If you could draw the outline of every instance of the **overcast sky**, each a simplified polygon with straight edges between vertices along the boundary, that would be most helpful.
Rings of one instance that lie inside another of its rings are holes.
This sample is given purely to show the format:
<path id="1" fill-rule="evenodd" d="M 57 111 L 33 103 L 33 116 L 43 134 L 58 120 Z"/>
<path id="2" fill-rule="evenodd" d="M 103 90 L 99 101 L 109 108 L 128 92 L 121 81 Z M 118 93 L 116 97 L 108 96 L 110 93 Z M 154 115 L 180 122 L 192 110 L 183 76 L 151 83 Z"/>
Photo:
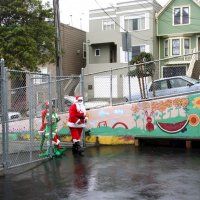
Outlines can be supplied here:
<path id="1" fill-rule="evenodd" d="M 113 4 L 114 6 L 117 2 L 121 2 L 128 1 L 130 0 L 59 0 L 60 8 L 60 19 L 62 23 L 68 24 L 80 29 L 83 29 L 84 31 L 88 31 L 88 16 L 89 10 L 94 9 L 99 9 L 101 5 L 102 8 L 108 7 Z M 157 0 L 158 3 L 163 6 L 169 1 L 167 0 Z M 53 0 L 42 0 L 43 2 L 48 1 L 52 4 Z M 139 2 L 142 0 L 138 0 Z M 98 5 L 97 3 L 98 1 Z"/>

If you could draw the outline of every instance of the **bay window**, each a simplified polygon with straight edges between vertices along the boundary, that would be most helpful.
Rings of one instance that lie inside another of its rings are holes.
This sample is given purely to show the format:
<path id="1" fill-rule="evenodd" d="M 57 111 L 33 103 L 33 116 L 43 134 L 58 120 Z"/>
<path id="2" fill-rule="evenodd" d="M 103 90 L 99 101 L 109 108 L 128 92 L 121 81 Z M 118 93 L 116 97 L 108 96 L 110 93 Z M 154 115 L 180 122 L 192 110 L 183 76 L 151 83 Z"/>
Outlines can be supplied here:
<path id="1" fill-rule="evenodd" d="M 180 55 L 180 39 L 172 39 L 172 54 L 173 56 Z"/>
<path id="2" fill-rule="evenodd" d="M 164 43 L 164 55 L 165 57 L 169 56 L 169 40 L 165 40 Z"/>

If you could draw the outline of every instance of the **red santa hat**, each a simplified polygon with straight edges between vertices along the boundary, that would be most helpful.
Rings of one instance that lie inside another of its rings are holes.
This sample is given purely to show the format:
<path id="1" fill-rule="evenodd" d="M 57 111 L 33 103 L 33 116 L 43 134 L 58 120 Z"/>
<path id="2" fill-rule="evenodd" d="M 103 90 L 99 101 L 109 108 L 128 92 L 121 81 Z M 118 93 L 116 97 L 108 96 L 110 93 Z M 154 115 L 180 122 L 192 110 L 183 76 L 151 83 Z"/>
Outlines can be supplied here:
<path id="1" fill-rule="evenodd" d="M 46 102 L 45 105 L 45 107 L 49 107 L 49 102 Z"/>
<path id="2" fill-rule="evenodd" d="M 83 102 L 83 97 L 79 96 L 76 96 L 76 102 L 79 102 L 77 101 L 82 100 Z"/>

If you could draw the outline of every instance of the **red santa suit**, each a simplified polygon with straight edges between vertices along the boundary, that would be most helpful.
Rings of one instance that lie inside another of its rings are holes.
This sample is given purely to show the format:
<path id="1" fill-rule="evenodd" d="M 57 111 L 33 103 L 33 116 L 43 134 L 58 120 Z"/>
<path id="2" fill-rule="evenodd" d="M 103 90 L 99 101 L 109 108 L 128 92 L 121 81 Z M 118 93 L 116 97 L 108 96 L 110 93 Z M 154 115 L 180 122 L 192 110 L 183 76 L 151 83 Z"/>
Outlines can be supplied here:
<path id="1" fill-rule="evenodd" d="M 69 127 L 72 138 L 72 141 L 73 143 L 80 142 L 82 132 L 85 125 L 87 119 L 86 115 L 86 111 L 85 107 L 83 103 L 83 98 L 79 96 L 76 97 L 76 102 L 70 107 L 69 112 L 68 127 Z"/>

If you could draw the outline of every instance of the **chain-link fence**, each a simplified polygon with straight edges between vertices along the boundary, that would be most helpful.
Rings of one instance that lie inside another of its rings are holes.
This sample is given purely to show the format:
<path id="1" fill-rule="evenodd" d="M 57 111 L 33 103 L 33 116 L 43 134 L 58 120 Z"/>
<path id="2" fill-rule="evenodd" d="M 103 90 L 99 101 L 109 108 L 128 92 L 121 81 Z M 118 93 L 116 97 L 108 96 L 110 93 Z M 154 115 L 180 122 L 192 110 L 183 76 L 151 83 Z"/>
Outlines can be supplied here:
<path id="1" fill-rule="evenodd" d="M 80 96 L 80 76 L 58 77 L 52 77 L 47 74 L 34 73 L 22 71 L 10 70 L 5 67 L 3 62 L 1 62 L 1 74 L 0 78 L 1 84 L 1 93 L 0 91 L 1 107 L 0 140 L 0 162 L 4 169 L 10 169 L 14 167 L 42 160 L 43 158 L 39 156 L 41 150 L 40 145 L 41 137 L 40 133 L 41 119 L 41 114 L 44 109 L 45 104 L 49 101 L 49 113 L 52 113 L 51 105 L 55 105 L 58 114 L 62 113 L 66 114 L 71 104 L 74 103 L 74 98 L 69 98 L 79 94 Z M 46 141 L 44 144 L 44 149 L 47 148 Z M 52 140 L 52 134 L 50 134 L 50 143 Z"/>
<path id="2" fill-rule="evenodd" d="M 113 68 L 101 72 L 86 74 L 84 76 L 84 92 L 87 100 L 101 100 L 109 102 L 110 105 L 115 105 L 120 103 L 131 102 L 160 97 L 178 95 L 186 93 L 195 92 L 200 92 L 200 84 L 198 84 L 200 79 L 200 59 L 198 53 L 192 53 L 186 55 L 173 57 L 173 58 L 162 59 L 154 61 L 146 61 L 145 58 L 139 58 L 135 64 L 131 65 L 131 64 L 121 68 L 117 67 L 113 64 Z"/>
<path id="3" fill-rule="evenodd" d="M 40 149 L 40 141 L 41 137 L 38 132 L 41 124 L 41 113 L 46 102 L 50 102 L 55 105 L 58 114 L 64 113 L 65 121 L 67 117 L 67 112 L 72 103 L 74 103 L 76 95 L 84 95 L 86 109 L 98 108 L 110 105 L 116 105 L 128 102 L 140 101 L 145 99 L 158 98 L 165 96 L 179 95 L 185 93 L 196 92 L 200 92 L 200 86 L 199 81 L 200 69 L 199 54 L 189 54 L 186 56 L 179 56 L 172 58 L 164 59 L 156 61 L 147 61 L 143 59 L 136 64 L 120 68 L 114 67 L 105 71 L 88 74 L 85 74 L 83 68 L 81 76 L 53 77 L 47 74 L 43 74 L 9 70 L 4 67 L 4 62 L 1 60 L 1 72 L 0 81 L 1 85 L 0 100 L 1 105 L 0 144 L 0 163 L 8 168 L 40 160 L 38 153 Z M 187 75 L 195 79 L 186 78 L 182 75 Z M 51 114 L 51 107 L 49 111 Z"/>

